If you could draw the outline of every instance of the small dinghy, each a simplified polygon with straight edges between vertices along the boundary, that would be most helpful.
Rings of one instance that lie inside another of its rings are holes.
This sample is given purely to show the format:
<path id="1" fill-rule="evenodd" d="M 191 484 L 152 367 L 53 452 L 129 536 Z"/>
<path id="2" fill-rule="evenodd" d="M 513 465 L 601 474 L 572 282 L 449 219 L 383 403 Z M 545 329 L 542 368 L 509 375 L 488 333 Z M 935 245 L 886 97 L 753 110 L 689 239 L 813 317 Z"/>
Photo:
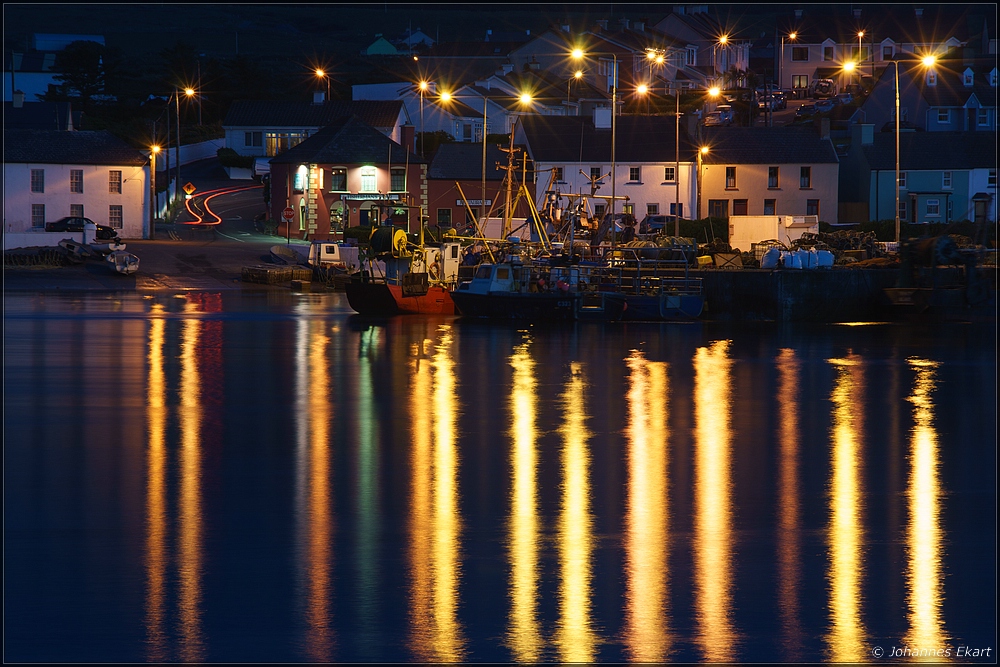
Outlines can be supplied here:
<path id="1" fill-rule="evenodd" d="M 121 250 L 116 250 L 108 254 L 106 260 L 117 273 L 125 275 L 130 275 L 136 273 L 139 267 L 139 258 L 134 254 Z"/>
<path id="2" fill-rule="evenodd" d="M 66 251 L 71 261 L 78 262 L 82 262 L 92 254 L 90 248 L 86 245 L 78 242 L 72 239 L 62 239 L 58 245 Z"/>

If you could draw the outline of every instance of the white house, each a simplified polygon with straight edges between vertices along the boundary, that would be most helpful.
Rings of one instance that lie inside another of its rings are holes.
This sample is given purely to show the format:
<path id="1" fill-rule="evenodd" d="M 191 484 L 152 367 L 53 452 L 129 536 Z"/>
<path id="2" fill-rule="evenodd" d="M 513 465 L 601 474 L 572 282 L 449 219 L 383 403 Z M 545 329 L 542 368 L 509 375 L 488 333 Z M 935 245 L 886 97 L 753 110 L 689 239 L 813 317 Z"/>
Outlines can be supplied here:
<path id="1" fill-rule="evenodd" d="M 68 216 L 82 216 L 118 229 L 122 239 L 148 238 L 150 180 L 148 159 L 140 152 L 106 131 L 72 131 L 4 129 L 4 248 L 54 245 L 66 235 L 44 233 L 44 224 Z M 27 234 L 37 235 L 37 242 L 29 243 L 22 237 Z"/>

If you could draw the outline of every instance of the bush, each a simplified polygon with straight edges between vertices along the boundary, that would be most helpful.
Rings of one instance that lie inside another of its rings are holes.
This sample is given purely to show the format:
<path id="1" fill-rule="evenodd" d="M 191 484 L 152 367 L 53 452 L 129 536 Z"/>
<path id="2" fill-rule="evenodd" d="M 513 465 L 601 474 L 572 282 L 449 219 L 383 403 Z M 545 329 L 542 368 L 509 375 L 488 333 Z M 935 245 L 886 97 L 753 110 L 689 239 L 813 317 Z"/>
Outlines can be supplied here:
<path id="1" fill-rule="evenodd" d="M 350 238 L 356 239 L 359 246 L 368 244 L 372 231 L 372 226 L 355 226 L 346 228 L 343 233 L 345 241 Z"/>
<path id="2" fill-rule="evenodd" d="M 220 148 L 217 152 L 217 156 L 222 167 L 252 169 L 254 165 L 254 156 L 243 156 L 238 154 L 235 150 L 228 148 Z"/>

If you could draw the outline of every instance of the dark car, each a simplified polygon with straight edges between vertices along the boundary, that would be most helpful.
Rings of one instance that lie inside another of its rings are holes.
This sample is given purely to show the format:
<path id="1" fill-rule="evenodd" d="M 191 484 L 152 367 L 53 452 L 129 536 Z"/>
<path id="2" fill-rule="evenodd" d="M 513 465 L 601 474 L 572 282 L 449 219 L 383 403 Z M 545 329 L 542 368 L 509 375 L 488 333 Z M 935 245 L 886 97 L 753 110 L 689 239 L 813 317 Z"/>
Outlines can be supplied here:
<path id="1" fill-rule="evenodd" d="M 795 118 L 805 118 L 817 114 L 817 108 L 815 104 L 803 104 L 796 110 L 795 114 Z"/>
<path id="2" fill-rule="evenodd" d="M 781 91 L 776 91 L 772 93 L 773 101 L 773 108 L 776 110 L 783 110 L 787 108 L 787 96 L 785 92 Z"/>
<path id="3" fill-rule="evenodd" d="M 672 234 L 674 228 L 675 216 L 671 215 L 666 215 L 659 214 L 655 215 L 648 215 L 640 222 L 638 233 L 642 235 L 649 235 L 667 232 Z"/>
<path id="4" fill-rule="evenodd" d="M 50 232 L 83 232 L 85 224 L 90 223 L 96 225 L 96 238 L 102 240 L 111 240 L 118 237 L 118 233 L 114 228 L 102 225 L 98 225 L 88 218 L 82 217 L 65 217 L 56 221 L 45 224 L 45 231 Z"/>

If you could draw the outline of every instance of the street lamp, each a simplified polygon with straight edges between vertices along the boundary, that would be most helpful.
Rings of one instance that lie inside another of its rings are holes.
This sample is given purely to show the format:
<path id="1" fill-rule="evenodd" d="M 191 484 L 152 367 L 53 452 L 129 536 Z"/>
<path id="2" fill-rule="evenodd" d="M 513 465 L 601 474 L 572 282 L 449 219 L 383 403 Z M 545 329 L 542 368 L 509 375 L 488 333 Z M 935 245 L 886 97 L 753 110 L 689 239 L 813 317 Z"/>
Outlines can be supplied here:
<path id="1" fill-rule="evenodd" d="M 152 145 L 150 151 L 150 201 L 149 224 L 149 239 L 155 239 L 155 221 L 156 197 L 156 156 L 160 150 L 160 145 Z"/>
<path id="2" fill-rule="evenodd" d="M 567 84 L 567 103 L 571 102 L 570 89 L 571 84 L 574 80 L 578 81 L 582 79 L 583 75 L 583 70 L 578 70 L 574 72 L 574 73 L 572 78 L 568 79 Z"/>
<path id="3" fill-rule="evenodd" d="M 675 223 L 675 232 L 674 236 L 679 236 L 679 194 L 680 182 L 679 178 L 680 174 L 679 167 L 679 144 L 680 116 L 679 105 L 680 89 L 667 85 L 664 92 L 673 91 L 675 98 L 675 205 L 674 211 Z M 655 49 L 647 49 L 647 58 L 651 61 L 661 65 L 663 61 L 663 52 Z M 649 89 L 645 84 L 641 84 L 637 87 L 637 91 L 641 94 L 649 94 Z M 647 98 L 647 108 L 648 106 L 648 96 Z"/>
<path id="4" fill-rule="evenodd" d="M 697 181 L 696 185 L 697 191 L 697 219 L 702 219 L 701 212 L 702 208 L 701 204 L 702 200 L 702 174 L 703 156 L 709 152 L 708 146 L 702 146 L 697 153 Z"/>
<path id="5" fill-rule="evenodd" d="M 783 57 L 783 53 L 785 36 L 782 34 L 778 71 L 778 84 L 779 90 L 783 88 L 782 79 Z M 793 32 L 788 35 L 789 41 L 794 41 L 797 37 L 797 33 Z"/>
<path id="6" fill-rule="evenodd" d="M 420 100 L 420 132 L 421 136 L 420 141 L 420 151 L 421 157 L 424 157 L 425 142 L 424 131 L 424 116 L 423 112 L 424 104 L 424 93 L 428 90 L 429 86 L 428 82 L 424 80 L 421 80 L 418 85 Z"/>
<path id="7" fill-rule="evenodd" d="M 898 245 L 900 239 L 899 193 L 900 169 L 900 104 L 899 81 L 899 64 L 897 60 L 892 60 L 891 63 L 894 67 L 895 79 L 895 182 L 894 186 L 895 196 L 895 240 Z M 932 55 L 926 55 L 921 60 L 921 64 L 927 69 L 933 67 L 936 61 L 936 57 Z"/>
<path id="8" fill-rule="evenodd" d="M 616 238 L 615 227 L 616 177 L 616 131 L 618 72 L 617 54 L 610 52 L 590 54 L 600 56 L 609 56 L 613 59 L 611 113 L 611 128 L 612 132 L 611 141 L 611 194 L 610 213 L 612 241 L 612 247 L 614 247 Z M 582 59 L 585 55 L 582 49 L 574 49 L 571 56 L 575 59 Z"/>
<path id="9" fill-rule="evenodd" d="M 315 70 L 316 76 L 321 79 L 326 79 L 326 100 L 328 101 L 330 98 L 330 78 L 329 73 L 320 68 Z"/>

